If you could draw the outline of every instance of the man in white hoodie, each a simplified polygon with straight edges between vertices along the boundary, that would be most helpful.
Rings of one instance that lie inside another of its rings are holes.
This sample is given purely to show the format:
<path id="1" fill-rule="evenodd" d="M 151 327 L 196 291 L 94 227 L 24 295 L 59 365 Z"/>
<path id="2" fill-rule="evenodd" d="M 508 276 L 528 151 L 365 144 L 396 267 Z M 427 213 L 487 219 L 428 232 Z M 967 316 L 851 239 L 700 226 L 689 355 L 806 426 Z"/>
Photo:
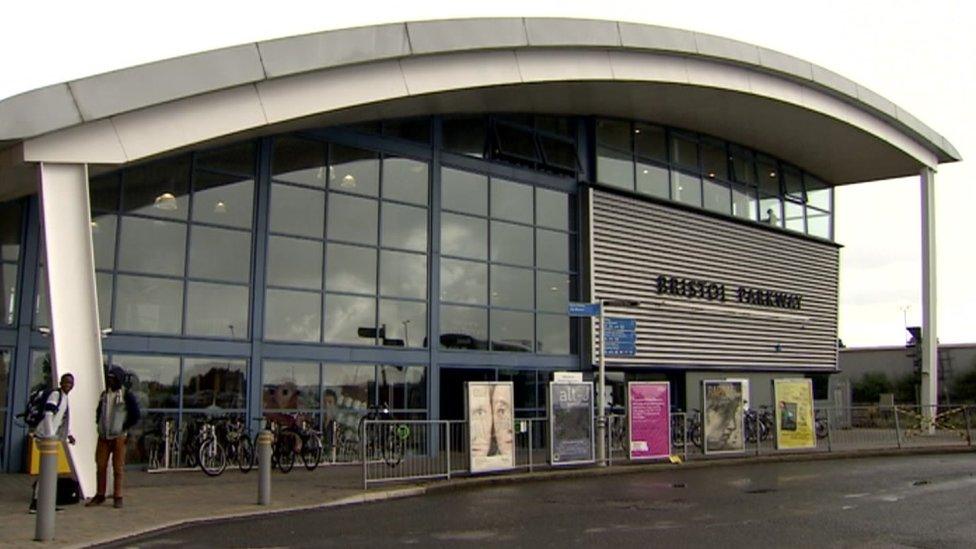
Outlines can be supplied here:
<path id="1" fill-rule="evenodd" d="M 68 396 L 74 385 L 74 375 L 67 373 L 61 376 L 58 389 L 51 391 L 44 405 L 44 413 L 43 418 L 36 428 L 34 434 L 36 439 L 55 438 L 62 440 L 66 440 L 71 444 L 75 444 L 75 439 L 69 432 L 69 400 Z M 33 497 L 28 510 L 32 513 L 36 512 L 37 498 L 37 487 L 35 482 Z"/>

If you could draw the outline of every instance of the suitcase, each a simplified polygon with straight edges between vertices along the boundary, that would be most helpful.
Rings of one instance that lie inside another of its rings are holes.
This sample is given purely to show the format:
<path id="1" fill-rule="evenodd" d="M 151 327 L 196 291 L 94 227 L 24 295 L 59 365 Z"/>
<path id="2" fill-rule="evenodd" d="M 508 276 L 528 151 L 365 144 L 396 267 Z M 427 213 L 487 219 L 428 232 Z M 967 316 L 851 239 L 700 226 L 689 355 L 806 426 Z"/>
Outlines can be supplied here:
<path id="1" fill-rule="evenodd" d="M 75 479 L 67 477 L 59 477 L 57 480 L 56 505 L 66 505 L 77 504 L 80 500 L 80 487 Z"/>

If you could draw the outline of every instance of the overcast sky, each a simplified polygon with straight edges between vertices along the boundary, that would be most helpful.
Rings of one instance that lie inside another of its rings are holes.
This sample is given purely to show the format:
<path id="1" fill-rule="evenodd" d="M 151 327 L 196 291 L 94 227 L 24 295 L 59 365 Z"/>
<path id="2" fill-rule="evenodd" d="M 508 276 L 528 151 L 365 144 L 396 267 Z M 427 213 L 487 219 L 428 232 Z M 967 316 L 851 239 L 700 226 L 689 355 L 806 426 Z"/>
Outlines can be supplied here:
<path id="1" fill-rule="evenodd" d="M 329 29 L 410 20 L 484 16 L 556 16 L 620 20 L 662 25 L 711 33 L 775 49 L 824 66 L 878 92 L 944 135 L 968 161 L 942 166 L 936 176 L 939 304 L 938 334 L 943 343 L 976 342 L 971 312 L 976 310 L 973 241 L 976 236 L 976 184 L 967 174 L 974 163 L 976 110 L 976 3 L 964 1 L 728 1 L 528 1 L 438 2 L 417 0 L 340 2 L 268 0 L 132 2 L 90 0 L 86 2 L 7 2 L 0 20 L 0 99 L 46 85 L 133 65 L 235 44 Z M 836 193 L 836 240 L 844 246 L 841 255 L 840 336 L 848 346 L 903 345 L 905 326 L 920 323 L 920 215 L 918 178 L 845 186 Z"/>

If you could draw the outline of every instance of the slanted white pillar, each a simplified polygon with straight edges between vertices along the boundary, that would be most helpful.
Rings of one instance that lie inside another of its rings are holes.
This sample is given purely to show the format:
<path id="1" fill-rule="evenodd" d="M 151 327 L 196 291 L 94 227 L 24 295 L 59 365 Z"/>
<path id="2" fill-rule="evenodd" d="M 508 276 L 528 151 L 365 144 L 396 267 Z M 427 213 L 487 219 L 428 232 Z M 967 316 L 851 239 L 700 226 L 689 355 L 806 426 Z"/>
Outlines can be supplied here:
<path id="1" fill-rule="evenodd" d="M 934 183 L 936 174 L 933 169 L 926 167 L 921 170 L 920 177 L 921 186 L 922 254 L 922 284 L 921 355 L 922 363 L 920 400 L 923 407 L 923 416 L 930 419 L 934 412 L 933 406 L 938 405 L 938 364 L 936 256 L 935 203 Z"/>
<path id="2" fill-rule="evenodd" d="M 96 443 L 95 411 L 98 399 L 104 386 L 91 228 L 87 168 L 85 164 L 51 164 L 41 163 L 39 189 L 45 250 L 45 261 L 49 295 L 52 345 L 52 372 L 56 381 L 64 373 L 73 373 L 76 385 L 70 395 L 70 429 L 77 442 L 68 448 L 69 458 L 84 496 L 94 495 L 96 487 L 94 454 Z"/>

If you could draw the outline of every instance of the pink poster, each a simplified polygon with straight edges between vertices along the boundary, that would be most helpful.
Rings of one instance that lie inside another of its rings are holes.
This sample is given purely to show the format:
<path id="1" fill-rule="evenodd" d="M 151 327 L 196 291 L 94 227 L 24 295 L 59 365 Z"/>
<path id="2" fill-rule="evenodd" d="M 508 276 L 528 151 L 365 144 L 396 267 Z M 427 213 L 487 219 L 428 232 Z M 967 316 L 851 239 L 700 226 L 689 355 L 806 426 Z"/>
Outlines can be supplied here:
<path id="1" fill-rule="evenodd" d="M 630 460 L 669 458 L 671 447 L 669 382 L 630 382 L 628 386 L 630 449 Z"/>

